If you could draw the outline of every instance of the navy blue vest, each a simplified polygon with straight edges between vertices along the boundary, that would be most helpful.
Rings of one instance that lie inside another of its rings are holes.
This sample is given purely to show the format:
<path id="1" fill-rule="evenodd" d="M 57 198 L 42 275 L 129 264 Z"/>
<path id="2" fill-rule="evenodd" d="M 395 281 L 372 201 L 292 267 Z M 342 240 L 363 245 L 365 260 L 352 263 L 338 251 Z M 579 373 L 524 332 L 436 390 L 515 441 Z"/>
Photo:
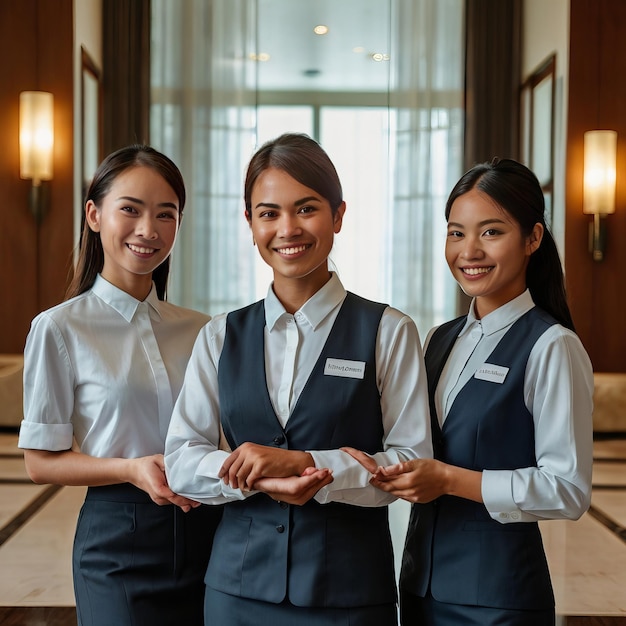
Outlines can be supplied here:
<path id="1" fill-rule="evenodd" d="M 413 505 L 402 564 L 401 589 L 423 597 L 430 586 L 434 598 L 443 602 L 511 609 L 549 609 L 554 606 L 554 598 L 538 523 L 517 523 L 501 524 L 490 517 L 483 504 L 452 496 L 443 496 L 434 502 L 424 505 Z M 434 333 L 425 356 L 429 387 L 435 456 L 447 463 L 474 470 L 493 469 L 513 469 L 536 466 L 533 419 L 524 402 L 524 378 L 529 355 L 538 338 L 556 321 L 536 306 L 514 323 L 489 356 L 486 363 L 509 368 L 505 380 L 500 384 L 472 377 L 456 397 L 441 430 L 434 406 L 434 393 L 443 367 L 465 321 L 464 317 L 445 324 Z"/>
<path id="2" fill-rule="evenodd" d="M 245 500 L 228 503 L 216 535 L 206 579 L 206 585 L 229 594 L 278 603 L 286 599 L 298 606 L 335 607 L 361 606 L 394 602 L 396 595 L 392 545 L 389 531 L 387 507 L 370 508 L 334 503 L 322 505 L 313 500 L 302 506 L 279 504 L 264 494 L 258 494 Z M 368 301 L 348 293 L 320 355 L 284 429 L 275 415 L 267 389 L 264 354 L 264 307 L 262 301 L 228 315 L 225 342 L 219 362 L 218 376 L 222 427 L 232 449 L 247 441 L 289 449 L 320 450 L 351 446 L 372 453 L 382 450 L 383 429 L 379 394 L 376 383 L 376 339 L 381 316 L 386 306 Z M 366 362 L 364 379 L 323 375 L 327 358 Z"/>

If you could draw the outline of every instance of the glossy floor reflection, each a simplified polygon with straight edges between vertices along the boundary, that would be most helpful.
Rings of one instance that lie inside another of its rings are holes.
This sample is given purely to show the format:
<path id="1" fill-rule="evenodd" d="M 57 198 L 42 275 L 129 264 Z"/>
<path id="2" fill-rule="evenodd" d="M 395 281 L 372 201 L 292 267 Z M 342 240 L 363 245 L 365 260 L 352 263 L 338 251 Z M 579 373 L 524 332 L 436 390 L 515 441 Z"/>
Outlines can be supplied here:
<path id="1" fill-rule="evenodd" d="M 25 473 L 22 456 L 16 445 L 17 433 L 1 432 L 0 441 L 0 623 L 10 625 L 75 624 L 75 618 L 61 607 L 72 607 L 74 603 L 71 574 L 71 549 L 75 523 L 84 495 L 84 488 L 74 487 L 61 488 L 33 485 Z M 553 580 L 560 625 L 579 626 L 626 624 L 626 438 L 595 441 L 592 509 L 577 522 L 558 521 L 542 522 L 541 526 Z M 407 503 L 401 502 L 391 506 L 391 523 L 398 564 L 409 508 Z M 25 607 L 17 611 L 11 607 Z"/>

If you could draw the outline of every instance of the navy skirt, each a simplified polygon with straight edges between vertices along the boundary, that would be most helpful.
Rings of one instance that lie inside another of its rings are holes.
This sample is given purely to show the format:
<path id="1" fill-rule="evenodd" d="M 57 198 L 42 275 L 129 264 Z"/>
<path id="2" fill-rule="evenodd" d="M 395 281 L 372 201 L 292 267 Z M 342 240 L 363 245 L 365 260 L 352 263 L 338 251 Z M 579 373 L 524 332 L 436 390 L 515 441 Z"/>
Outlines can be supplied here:
<path id="1" fill-rule="evenodd" d="M 405 592 L 401 592 L 401 626 L 551 626 L 555 626 L 555 610 L 517 610 L 453 604 L 439 602 L 429 593 L 424 598 Z"/>
<path id="2" fill-rule="evenodd" d="M 205 602 L 205 626 L 374 626 L 397 626 L 397 607 L 395 603 L 391 604 L 348 608 L 297 607 L 287 602 L 276 604 L 226 594 L 207 587 Z"/>
<path id="3" fill-rule="evenodd" d="M 128 484 L 89 488 L 78 519 L 73 552 L 73 576 L 79 626 L 165 626 L 182 624 L 196 626 L 203 626 L 204 578 L 215 530 L 221 517 L 222 507 L 202 506 L 185 513 L 175 505 L 158 506 L 144 491 Z"/>

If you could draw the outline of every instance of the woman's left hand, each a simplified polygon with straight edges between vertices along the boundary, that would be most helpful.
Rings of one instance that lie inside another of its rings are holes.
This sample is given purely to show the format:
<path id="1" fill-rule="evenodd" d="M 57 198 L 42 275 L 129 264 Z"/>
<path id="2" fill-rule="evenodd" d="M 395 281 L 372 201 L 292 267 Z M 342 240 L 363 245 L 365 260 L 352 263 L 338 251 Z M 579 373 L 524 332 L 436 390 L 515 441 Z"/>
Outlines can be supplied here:
<path id="1" fill-rule="evenodd" d="M 284 502 L 289 504 L 302 505 L 309 501 L 320 489 L 333 481 L 332 471 L 326 468 L 318 469 L 308 466 L 301 476 L 294 476 L 283 478 L 262 478 L 255 482 L 255 489 L 262 491 L 278 502 Z"/>
<path id="2" fill-rule="evenodd" d="M 413 502 L 427 503 L 448 492 L 447 488 L 448 468 L 449 466 L 435 459 L 414 459 L 386 467 L 378 466 L 373 458 L 361 451 L 353 448 L 345 447 L 341 449 L 350 455 L 372 474 L 370 484 L 397 497 Z"/>

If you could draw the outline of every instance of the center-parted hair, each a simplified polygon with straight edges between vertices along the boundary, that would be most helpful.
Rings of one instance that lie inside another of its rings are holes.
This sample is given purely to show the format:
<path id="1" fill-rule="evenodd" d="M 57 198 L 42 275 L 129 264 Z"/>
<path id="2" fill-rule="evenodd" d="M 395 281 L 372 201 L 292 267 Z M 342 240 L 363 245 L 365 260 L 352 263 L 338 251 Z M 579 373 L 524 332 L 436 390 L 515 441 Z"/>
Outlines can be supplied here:
<path id="1" fill-rule="evenodd" d="M 448 221 L 453 201 L 471 190 L 476 189 L 487 195 L 511 217 L 519 226 L 524 237 L 529 236 L 537 222 L 543 226 L 544 234 L 539 247 L 531 256 L 526 271 L 526 283 L 536 305 L 548 312 L 563 326 L 574 331 L 574 325 L 567 302 L 562 265 L 555 241 L 545 221 L 545 200 L 539 181 L 533 172 L 522 164 L 511 159 L 500 159 L 496 158 L 489 162 L 477 164 L 463 175 L 451 192 L 446 204 L 445 215 Z"/>
<path id="2" fill-rule="evenodd" d="M 259 176 L 265 171 L 272 168 L 284 171 L 301 184 L 313 190 L 329 202 L 334 217 L 343 200 L 342 187 L 335 167 L 327 154 L 320 145 L 306 134 L 292 133 L 286 133 L 273 140 L 269 141 L 262 145 L 252 158 L 247 169 L 244 187 L 245 208 L 247 217 L 251 218 L 251 200 L 252 190 Z"/>

